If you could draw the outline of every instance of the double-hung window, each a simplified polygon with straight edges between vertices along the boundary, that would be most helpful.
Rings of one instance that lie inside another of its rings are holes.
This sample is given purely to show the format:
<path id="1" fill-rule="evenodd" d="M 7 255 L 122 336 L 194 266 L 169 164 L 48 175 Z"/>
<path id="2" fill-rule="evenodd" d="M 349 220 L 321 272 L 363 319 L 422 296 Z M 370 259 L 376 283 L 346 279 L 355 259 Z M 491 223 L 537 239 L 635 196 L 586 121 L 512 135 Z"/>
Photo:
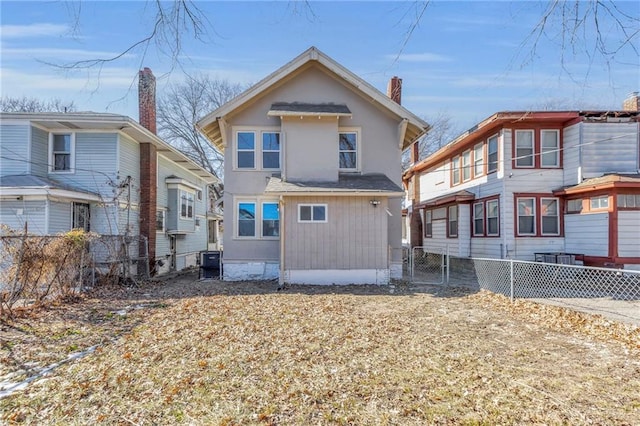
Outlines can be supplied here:
<path id="1" fill-rule="evenodd" d="M 447 231 L 447 237 L 454 238 L 458 236 L 458 205 L 453 205 L 448 207 L 448 211 L 447 222 L 448 226 Z"/>
<path id="2" fill-rule="evenodd" d="M 180 192 L 180 217 L 183 219 L 193 219 L 194 215 L 194 193 L 182 190 Z"/>
<path id="3" fill-rule="evenodd" d="M 75 142 L 73 134 L 52 134 L 50 144 L 50 171 L 55 172 L 71 172 L 73 167 Z"/>
<path id="4" fill-rule="evenodd" d="M 298 222 L 305 223 L 327 223 L 327 204 L 298 204 Z"/>
<path id="5" fill-rule="evenodd" d="M 451 164 L 451 172 L 452 186 L 460 184 L 461 180 L 460 158 L 460 156 L 457 156 L 452 159 Z"/>
<path id="6" fill-rule="evenodd" d="M 479 143 L 474 146 L 473 151 L 473 161 L 474 165 L 473 170 L 474 177 L 482 176 L 484 173 L 484 143 Z"/>
<path id="7" fill-rule="evenodd" d="M 479 203 L 474 203 L 473 208 L 473 236 L 484 236 L 484 202 L 477 202 Z"/>
<path id="8" fill-rule="evenodd" d="M 488 139 L 487 146 L 487 154 L 488 158 L 487 165 L 487 173 L 491 173 L 498 170 L 498 135 L 494 135 Z"/>
<path id="9" fill-rule="evenodd" d="M 462 153 L 462 180 L 465 182 L 471 179 L 471 152 L 472 151 L 468 150 Z"/>
<path id="10" fill-rule="evenodd" d="M 357 170 L 357 132 L 339 132 L 339 169 L 344 170 Z"/>
<path id="11" fill-rule="evenodd" d="M 165 211 L 163 210 L 157 210 L 156 213 L 156 231 L 159 232 L 164 232 L 165 230 Z"/>
<path id="12" fill-rule="evenodd" d="M 237 132 L 237 169 L 255 169 L 255 132 L 243 132 Z"/>
<path id="13" fill-rule="evenodd" d="M 486 203 L 486 219 L 487 223 L 486 230 L 486 236 L 499 236 L 499 203 L 497 199 L 495 200 L 488 200 Z"/>
<path id="14" fill-rule="evenodd" d="M 534 167 L 534 130 L 515 130 L 515 144 L 516 148 L 515 153 L 515 161 L 517 167 Z"/>
<path id="15" fill-rule="evenodd" d="M 73 203 L 72 226 L 73 229 L 81 229 L 86 232 L 90 232 L 90 208 L 89 204 L 83 203 Z"/>
<path id="16" fill-rule="evenodd" d="M 238 219 L 238 237 L 256 237 L 255 227 L 256 229 L 256 204 L 253 202 L 239 202 L 238 205 L 237 215 Z"/>
<path id="17" fill-rule="evenodd" d="M 541 234 L 544 236 L 560 235 L 559 208 L 559 202 L 557 198 L 540 198 L 541 210 Z"/>
<path id="18" fill-rule="evenodd" d="M 277 202 L 263 202 L 262 205 L 262 237 L 279 237 L 279 207 Z"/>
<path id="19" fill-rule="evenodd" d="M 517 203 L 517 212 L 518 216 L 517 227 L 517 235 L 531 236 L 536 234 L 535 220 L 536 214 L 536 197 L 524 197 L 522 198 L 518 198 Z"/>
<path id="20" fill-rule="evenodd" d="M 424 215 L 425 219 L 424 234 L 425 237 L 432 237 L 433 233 L 433 211 L 431 210 L 425 210 L 425 214 Z"/>
<path id="21" fill-rule="evenodd" d="M 262 169 L 280 169 L 280 133 L 276 132 L 262 132 Z"/>
<path id="22" fill-rule="evenodd" d="M 541 154 L 541 167 L 560 167 L 559 134 L 559 130 L 541 130 L 540 134 L 541 138 L 541 148 L 540 146 Z"/>

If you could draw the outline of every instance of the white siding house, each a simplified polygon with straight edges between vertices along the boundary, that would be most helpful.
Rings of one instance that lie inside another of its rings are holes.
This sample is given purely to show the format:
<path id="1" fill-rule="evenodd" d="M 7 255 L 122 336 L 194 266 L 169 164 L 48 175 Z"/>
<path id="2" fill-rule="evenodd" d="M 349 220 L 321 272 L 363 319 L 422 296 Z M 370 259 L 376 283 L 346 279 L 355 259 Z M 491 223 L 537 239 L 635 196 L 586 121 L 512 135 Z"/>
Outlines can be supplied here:
<path id="1" fill-rule="evenodd" d="M 638 111 L 596 112 L 567 111 L 563 112 L 546 111 L 542 112 L 503 112 L 495 114 L 435 153 L 411 166 L 402 177 L 409 189 L 408 202 L 413 234 L 412 245 L 438 249 L 446 248 L 453 255 L 462 256 L 537 260 L 536 254 L 575 254 L 578 261 L 591 265 L 611 265 L 636 268 L 640 263 L 640 158 L 639 117 Z"/>

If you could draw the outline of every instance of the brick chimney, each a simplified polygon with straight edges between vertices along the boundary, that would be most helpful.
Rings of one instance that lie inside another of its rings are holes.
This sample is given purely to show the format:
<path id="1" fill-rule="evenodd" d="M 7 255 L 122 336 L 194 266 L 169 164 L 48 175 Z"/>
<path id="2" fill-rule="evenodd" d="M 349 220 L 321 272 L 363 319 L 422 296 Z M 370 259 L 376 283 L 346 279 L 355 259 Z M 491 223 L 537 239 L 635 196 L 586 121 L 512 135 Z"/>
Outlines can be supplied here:
<path id="1" fill-rule="evenodd" d="M 402 84 L 402 79 L 394 75 L 389 81 L 387 88 L 387 96 L 391 99 L 398 104 L 401 104 Z"/>
<path id="2" fill-rule="evenodd" d="M 149 270 L 153 276 L 155 272 L 156 233 L 157 187 L 157 150 L 155 144 L 148 142 L 140 142 L 139 146 L 140 154 L 140 194 L 139 221 L 140 235 L 146 237 L 148 242 Z M 156 107 L 155 78 L 150 68 L 145 68 L 139 72 L 139 123 L 156 135 Z M 140 257 L 146 255 L 144 247 L 141 243 L 139 250 Z"/>
<path id="3" fill-rule="evenodd" d="M 145 67 L 143 70 L 139 71 L 139 85 L 138 89 L 139 101 L 139 120 L 140 124 L 156 135 L 156 80 L 150 68 Z"/>
<path id="4" fill-rule="evenodd" d="M 631 92 L 628 97 L 628 98 L 624 100 L 623 105 L 623 110 L 626 111 L 640 111 L 640 96 L 639 92 L 635 91 L 637 92 Z"/>

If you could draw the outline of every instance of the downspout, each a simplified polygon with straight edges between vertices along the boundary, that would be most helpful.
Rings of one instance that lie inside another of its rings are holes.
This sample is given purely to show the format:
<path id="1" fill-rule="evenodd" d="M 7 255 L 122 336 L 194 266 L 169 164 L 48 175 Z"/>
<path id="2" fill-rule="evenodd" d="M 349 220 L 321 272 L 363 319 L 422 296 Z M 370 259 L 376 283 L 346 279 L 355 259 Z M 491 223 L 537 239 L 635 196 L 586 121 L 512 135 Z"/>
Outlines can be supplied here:
<path id="1" fill-rule="evenodd" d="M 279 200 L 279 207 L 280 229 L 280 264 L 279 283 L 279 287 L 283 287 L 284 283 L 285 259 L 285 219 L 284 221 L 285 206 L 284 199 L 282 195 L 280 195 Z"/>

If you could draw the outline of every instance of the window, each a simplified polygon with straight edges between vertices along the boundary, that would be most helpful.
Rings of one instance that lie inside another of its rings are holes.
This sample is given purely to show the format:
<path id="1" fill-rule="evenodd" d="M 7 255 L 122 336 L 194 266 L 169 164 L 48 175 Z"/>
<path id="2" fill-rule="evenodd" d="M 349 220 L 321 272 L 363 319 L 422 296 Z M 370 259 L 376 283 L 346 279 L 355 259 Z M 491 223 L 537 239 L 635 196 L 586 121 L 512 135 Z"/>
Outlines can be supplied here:
<path id="1" fill-rule="evenodd" d="M 298 222 L 314 222 L 327 223 L 327 204 L 298 204 Z"/>
<path id="2" fill-rule="evenodd" d="M 499 204 L 498 200 L 488 200 L 486 203 L 486 211 L 487 223 L 486 236 L 499 236 Z"/>
<path id="3" fill-rule="evenodd" d="M 255 168 L 255 134 L 252 132 L 237 132 L 237 168 L 244 168 L 251 169 Z"/>
<path id="4" fill-rule="evenodd" d="M 255 227 L 256 223 L 255 216 L 255 203 L 242 202 L 238 204 L 238 210 L 237 214 L 238 220 L 238 237 L 255 237 Z"/>
<path id="5" fill-rule="evenodd" d="M 617 197 L 617 206 L 621 208 L 636 209 L 640 209 L 640 194 L 618 194 Z"/>
<path id="6" fill-rule="evenodd" d="M 280 134 L 276 132 L 262 132 L 262 165 L 263 169 L 280 169 Z"/>
<path id="7" fill-rule="evenodd" d="M 452 181 L 452 185 L 456 185 L 460 183 L 461 179 L 460 160 L 460 158 L 461 157 L 457 156 L 452 159 L 451 165 Z"/>
<path id="8" fill-rule="evenodd" d="M 448 206 L 448 215 L 447 219 L 448 225 L 448 237 L 458 237 L 458 205 Z"/>
<path id="9" fill-rule="evenodd" d="M 74 145 L 75 143 L 73 134 L 52 134 L 50 144 L 50 171 L 55 172 L 71 172 L 74 159 Z"/>
<path id="10" fill-rule="evenodd" d="M 494 135 L 488 139 L 488 149 L 487 147 L 488 154 L 487 173 L 491 173 L 498 170 L 498 135 Z"/>
<path id="11" fill-rule="evenodd" d="M 425 210 L 425 221 L 424 231 L 425 237 L 432 237 L 433 229 L 433 214 L 432 210 Z"/>
<path id="12" fill-rule="evenodd" d="M 471 152 L 472 151 L 468 150 L 462 154 L 462 175 L 463 181 L 467 181 L 471 179 Z"/>
<path id="13" fill-rule="evenodd" d="M 339 135 L 339 169 L 357 169 L 357 133 L 353 132 L 341 132 Z"/>
<path id="14" fill-rule="evenodd" d="M 262 203 L 262 237 L 279 237 L 279 208 L 278 203 L 274 202 L 267 203 Z"/>
<path id="15" fill-rule="evenodd" d="M 559 235 L 560 233 L 558 199 L 552 198 L 541 198 L 540 202 L 541 204 L 541 235 Z"/>
<path id="16" fill-rule="evenodd" d="M 201 201 L 203 197 L 203 192 L 201 190 L 198 190 L 197 192 L 196 190 L 197 198 L 200 202 Z"/>
<path id="17" fill-rule="evenodd" d="M 499 236 L 499 203 L 497 199 L 491 199 L 478 202 L 473 204 L 473 236 Z"/>
<path id="18" fill-rule="evenodd" d="M 609 205 L 608 195 L 604 195 L 602 196 L 594 197 L 590 198 L 590 210 L 607 209 L 608 209 Z"/>
<path id="19" fill-rule="evenodd" d="M 473 236 L 484 236 L 484 205 L 483 201 L 478 203 L 474 203 L 473 208 Z"/>
<path id="20" fill-rule="evenodd" d="M 89 204 L 81 203 L 73 203 L 72 208 L 73 208 L 72 217 L 72 229 L 80 229 L 86 232 L 90 232 L 90 208 Z"/>
<path id="21" fill-rule="evenodd" d="M 208 244 L 213 244 L 217 243 L 217 223 L 219 223 L 215 220 L 209 220 L 208 223 Z"/>
<path id="22" fill-rule="evenodd" d="M 559 130 L 541 130 L 541 167 L 559 167 L 560 152 L 559 149 Z"/>
<path id="23" fill-rule="evenodd" d="M 483 175 L 484 171 L 484 144 L 480 143 L 475 145 L 473 151 L 474 174 L 474 178 L 475 177 Z"/>
<path id="24" fill-rule="evenodd" d="M 582 199 L 575 199 L 573 200 L 568 200 L 567 203 L 567 213 L 579 213 L 581 212 L 583 207 L 582 203 Z"/>
<path id="25" fill-rule="evenodd" d="M 518 198 L 517 203 L 517 215 L 518 213 L 517 232 L 518 235 L 536 235 L 535 220 L 535 198 L 530 197 L 528 198 Z"/>
<path id="26" fill-rule="evenodd" d="M 180 214 L 181 218 L 186 219 L 192 219 L 194 216 L 194 194 L 186 191 L 180 190 Z"/>
<path id="27" fill-rule="evenodd" d="M 156 231 L 159 232 L 164 232 L 165 228 L 165 212 L 162 210 L 157 210 L 156 213 Z"/>
<path id="28" fill-rule="evenodd" d="M 517 167 L 534 167 L 534 134 L 533 130 L 516 130 L 515 133 L 516 146 L 515 159 Z"/>

